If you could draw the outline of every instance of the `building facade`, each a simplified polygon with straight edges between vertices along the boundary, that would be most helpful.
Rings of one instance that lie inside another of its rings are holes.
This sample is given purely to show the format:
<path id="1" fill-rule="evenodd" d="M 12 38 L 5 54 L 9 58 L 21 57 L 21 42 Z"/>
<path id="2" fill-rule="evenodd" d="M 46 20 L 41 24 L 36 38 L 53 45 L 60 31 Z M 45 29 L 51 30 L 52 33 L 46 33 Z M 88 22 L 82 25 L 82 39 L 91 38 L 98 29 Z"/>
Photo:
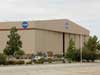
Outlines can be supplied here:
<path id="1" fill-rule="evenodd" d="M 78 47 L 78 49 L 82 47 L 84 42 L 88 39 L 89 35 L 89 31 L 88 30 L 73 22 L 69 20 L 64 19 L 60 19 L 58 20 L 41 20 L 37 21 L 17 22 L 0 22 L 0 52 L 3 52 L 3 49 L 6 47 L 6 43 L 8 39 L 7 34 L 8 36 L 9 32 L 12 27 L 16 27 L 18 30 L 19 35 L 20 33 L 22 44 L 23 42 L 22 46 L 22 50 L 24 50 L 26 54 L 31 54 L 39 52 L 46 52 L 50 51 L 54 53 L 55 54 L 63 54 L 63 52 L 66 52 L 69 45 L 69 41 L 71 38 L 75 41 L 76 47 L 77 49 Z"/>

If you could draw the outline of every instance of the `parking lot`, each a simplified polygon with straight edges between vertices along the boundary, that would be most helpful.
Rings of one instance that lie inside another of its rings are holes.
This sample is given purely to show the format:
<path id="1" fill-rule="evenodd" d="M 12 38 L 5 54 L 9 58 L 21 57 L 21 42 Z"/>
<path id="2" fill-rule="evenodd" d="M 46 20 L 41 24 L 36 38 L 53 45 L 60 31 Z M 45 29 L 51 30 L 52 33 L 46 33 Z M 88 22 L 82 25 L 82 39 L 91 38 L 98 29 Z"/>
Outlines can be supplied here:
<path id="1" fill-rule="evenodd" d="M 76 63 L 74 64 L 51 64 L 37 65 L 29 65 L 25 66 L 27 65 L 19 66 L 15 65 L 17 66 L 1 66 L 0 69 L 0 75 L 100 75 L 100 63 L 84 63 L 86 64 L 82 63 L 84 64 Z"/>

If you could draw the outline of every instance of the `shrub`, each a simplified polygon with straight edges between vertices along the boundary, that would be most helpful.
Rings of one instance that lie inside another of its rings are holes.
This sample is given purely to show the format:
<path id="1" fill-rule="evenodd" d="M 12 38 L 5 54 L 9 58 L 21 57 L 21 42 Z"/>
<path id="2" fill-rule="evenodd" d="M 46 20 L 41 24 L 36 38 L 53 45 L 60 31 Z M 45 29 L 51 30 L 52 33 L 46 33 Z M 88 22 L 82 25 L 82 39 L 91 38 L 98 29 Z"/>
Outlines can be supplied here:
<path id="1" fill-rule="evenodd" d="M 2 63 L 2 65 L 6 64 L 7 57 L 6 56 L 6 55 L 0 53 L 0 66 Z"/>
<path id="2" fill-rule="evenodd" d="M 90 59 L 93 63 L 96 58 L 97 60 L 97 55 L 94 51 L 88 50 L 83 50 L 83 59 L 86 59 L 84 60 L 90 61 Z"/>
<path id="3" fill-rule="evenodd" d="M 44 58 L 41 58 L 37 60 L 33 63 L 38 64 L 42 64 L 46 61 L 45 60 Z"/>
<path id="4" fill-rule="evenodd" d="M 32 61 L 28 61 L 30 62 L 26 62 L 26 64 L 32 64 Z"/>
<path id="5" fill-rule="evenodd" d="M 100 54 L 97 54 L 97 59 L 99 59 L 100 61 Z"/>
<path id="6" fill-rule="evenodd" d="M 39 56 L 43 56 L 43 53 L 41 52 L 37 52 L 37 54 L 35 55 Z"/>
<path id="7" fill-rule="evenodd" d="M 54 61 L 63 61 L 63 59 L 61 58 L 57 58 L 57 59 L 52 60 Z"/>
<path id="8" fill-rule="evenodd" d="M 48 63 L 52 63 L 53 60 L 50 58 L 48 58 Z"/>
<path id="9" fill-rule="evenodd" d="M 36 56 L 46 57 L 46 54 L 42 52 L 37 52 Z"/>
<path id="10" fill-rule="evenodd" d="M 21 60 L 20 61 L 10 60 L 8 61 L 7 61 L 6 65 L 20 65 L 25 64 L 25 62 Z"/>
<path id="11" fill-rule="evenodd" d="M 17 61 L 16 64 L 20 65 L 25 64 L 25 61 L 19 60 L 21 61 Z"/>
<path id="12" fill-rule="evenodd" d="M 57 55 L 53 55 L 58 58 L 62 58 L 64 56 L 61 54 L 55 54 Z"/>
<path id="13" fill-rule="evenodd" d="M 65 56 L 65 58 L 66 58 L 70 61 L 75 61 L 76 60 L 75 56 L 77 55 L 75 53 L 77 52 L 75 50 L 71 50 L 67 52 Z"/>
<path id="14" fill-rule="evenodd" d="M 18 56 L 19 57 L 25 54 L 24 51 L 20 50 L 19 50 L 15 52 L 15 56 Z"/>
<path id="15" fill-rule="evenodd" d="M 9 60 L 9 62 L 8 60 L 6 64 L 9 65 L 16 65 L 16 61 L 12 60 Z"/>

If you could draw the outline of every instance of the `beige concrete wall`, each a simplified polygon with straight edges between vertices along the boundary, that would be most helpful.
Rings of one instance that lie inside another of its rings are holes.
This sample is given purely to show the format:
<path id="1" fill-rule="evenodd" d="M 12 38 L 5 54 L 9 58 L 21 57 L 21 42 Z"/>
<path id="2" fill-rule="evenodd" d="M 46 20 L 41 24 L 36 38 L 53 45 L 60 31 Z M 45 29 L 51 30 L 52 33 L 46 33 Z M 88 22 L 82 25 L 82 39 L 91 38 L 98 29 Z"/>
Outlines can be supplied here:
<path id="1" fill-rule="evenodd" d="M 65 34 L 65 50 L 66 52 L 69 45 L 70 35 L 69 34 Z"/>
<path id="2" fill-rule="evenodd" d="M 36 51 L 38 52 L 42 51 L 43 52 L 51 51 L 55 54 L 60 54 L 61 53 L 62 55 L 62 49 L 63 51 L 62 46 L 62 42 L 63 44 L 62 39 L 62 34 L 60 33 L 55 32 L 45 31 L 38 30 L 38 32 L 37 30 L 35 36 L 36 40 L 35 38 Z"/>
<path id="3" fill-rule="evenodd" d="M 2 53 L 4 48 L 6 47 L 6 43 L 8 39 L 7 36 L 9 33 L 9 31 L 0 31 L 0 53 Z"/>
<path id="4" fill-rule="evenodd" d="M 40 51 L 44 52 L 51 51 L 55 54 L 62 54 L 63 50 L 63 40 L 62 33 L 54 32 L 49 31 L 37 30 L 35 36 L 35 45 L 37 53 L 38 52 L 42 52 Z M 76 48 L 79 49 L 81 48 L 81 44 L 83 46 L 85 41 L 87 40 L 89 36 L 80 35 L 74 34 L 67 34 L 66 32 L 65 37 L 65 50 L 66 52 L 69 45 L 69 40 L 72 38 L 75 42 Z"/>
<path id="5" fill-rule="evenodd" d="M 49 31 L 39 30 L 21 30 L 17 32 L 21 35 L 21 39 L 23 43 L 22 47 L 23 46 L 22 50 L 23 50 L 28 54 L 30 54 L 40 52 L 44 52 L 51 51 L 55 54 L 62 54 L 63 50 L 63 40 L 62 33 Z M 81 47 L 81 42 L 83 46 L 83 44 L 88 38 L 88 36 L 84 36 L 83 34 L 82 38 L 82 42 L 81 40 L 81 35 L 69 34 L 66 33 L 65 36 L 65 51 L 66 49 L 66 52 L 69 45 L 69 41 L 71 38 L 75 41 L 76 47 L 77 48 L 81 48 L 80 45 Z M 6 46 L 6 43 L 8 39 L 7 36 L 9 33 L 9 31 L 0 31 L 0 36 L 1 34 L 0 39 L 0 51 L 1 53 Z"/>
<path id="6" fill-rule="evenodd" d="M 65 34 L 65 50 L 67 51 L 69 44 L 70 38 L 71 40 L 72 38 L 75 43 L 76 48 L 79 49 L 80 47 L 80 37 L 79 36 L 81 35 L 73 34 Z"/>
<path id="7" fill-rule="evenodd" d="M 65 34 L 65 50 L 67 51 L 69 44 L 69 40 L 72 39 L 73 39 L 74 42 L 75 40 L 75 45 L 77 49 L 79 49 L 84 46 L 84 42 L 86 42 L 88 40 L 89 36 L 82 35 L 74 34 Z"/>
<path id="8" fill-rule="evenodd" d="M 80 35 L 75 35 L 75 42 L 76 48 L 78 48 L 79 50 L 80 46 Z"/>
<path id="9" fill-rule="evenodd" d="M 23 45 L 21 46 L 23 46 L 22 50 L 24 50 L 27 54 L 31 54 L 35 52 L 35 30 L 26 30 L 22 31 L 19 31 L 20 36 L 21 34 L 21 38 Z"/>

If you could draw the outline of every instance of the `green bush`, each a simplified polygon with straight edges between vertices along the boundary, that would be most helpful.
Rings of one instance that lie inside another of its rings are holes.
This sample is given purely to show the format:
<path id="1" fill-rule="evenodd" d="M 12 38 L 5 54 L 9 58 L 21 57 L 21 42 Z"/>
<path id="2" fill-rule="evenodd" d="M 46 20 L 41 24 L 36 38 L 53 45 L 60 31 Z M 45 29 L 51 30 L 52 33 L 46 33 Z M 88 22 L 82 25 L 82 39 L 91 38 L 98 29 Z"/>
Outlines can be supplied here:
<path id="1" fill-rule="evenodd" d="M 20 58 L 21 56 L 25 54 L 23 50 L 20 50 L 16 51 L 14 55 L 16 58 Z"/>
<path id="2" fill-rule="evenodd" d="M 99 59 L 100 61 L 100 54 L 97 54 L 97 59 Z"/>
<path id="3" fill-rule="evenodd" d="M 65 55 L 65 58 L 69 59 L 67 60 L 71 62 L 72 61 L 76 61 L 76 57 L 75 59 L 76 55 L 76 50 L 72 50 L 68 51 Z"/>
<path id="4" fill-rule="evenodd" d="M 57 55 L 53 55 L 58 58 L 62 58 L 64 56 L 61 54 L 55 54 Z"/>
<path id="5" fill-rule="evenodd" d="M 30 62 L 26 62 L 26 64 L 32 64 L 32 61 L 28 61 Z"/>
<path id="6" fill-rule="evenodd" d="M 33 63 L 38 64 L 42 64 L 46 61 L 45 60 L 44 58 L 41 58 L 37 60 Z"/>
<path id="7" fill-rule="evenodd" d="M 78 50 L 76 50 L 75 55 L 75 60 L 79 62 L 81 58 L 80 53 L 80 49 Z"/>
<path id="8" fill-rule="evenodd" d="M 20 61 L 10 60 L 8 61 L 7 61 L 6 65 L 20 65 L 25 64 L 25 62 L 21 60 Z"/>
<path id="9" fill-rule="evenodd" d="M 7 59 L 6 55 L 0 53 L 0 65 L 2 65 L 6 64 Z"/>
<path id="10" fill-rule="evenodd" d="M 9 62 L 8 60 L 6 64 L 9 65 L 16 65 L 17 63 L 17 62 L 13 60 L 9 60 Z"/>
<path id="11" fill-rule="evenodd" d="M 16 64 L 20 65 L 25 64 L 25 61 L 21 60 L 19 61 L 17 61 Z"/>
<path id="12" fill-rule="evenodd" d="M 95 51 L 87 50 L 83 50 L 82 56 L 83 54 L 83 59 L 87 60 L 89 63 L 90 59 L 93 63 L 97 58 L 97 55 Z"/>
<path id="13" fill-rule="evenodd" d="M 48 63 L 52 63 L 53 60 L 50 58 L 48 58 Z"/>
<path id="14" fill-rule="evenodd" d="M 57 58 L 57 59 L 52 60 L 54 61 L 63 61 L 63 59 L 61 58 Z"/>
<path id="15" fill-rule="evenodd" d="M 36 56 L 45 57 L 46 57 L 46 54 L 42 52 L 37 52 Z"/>

